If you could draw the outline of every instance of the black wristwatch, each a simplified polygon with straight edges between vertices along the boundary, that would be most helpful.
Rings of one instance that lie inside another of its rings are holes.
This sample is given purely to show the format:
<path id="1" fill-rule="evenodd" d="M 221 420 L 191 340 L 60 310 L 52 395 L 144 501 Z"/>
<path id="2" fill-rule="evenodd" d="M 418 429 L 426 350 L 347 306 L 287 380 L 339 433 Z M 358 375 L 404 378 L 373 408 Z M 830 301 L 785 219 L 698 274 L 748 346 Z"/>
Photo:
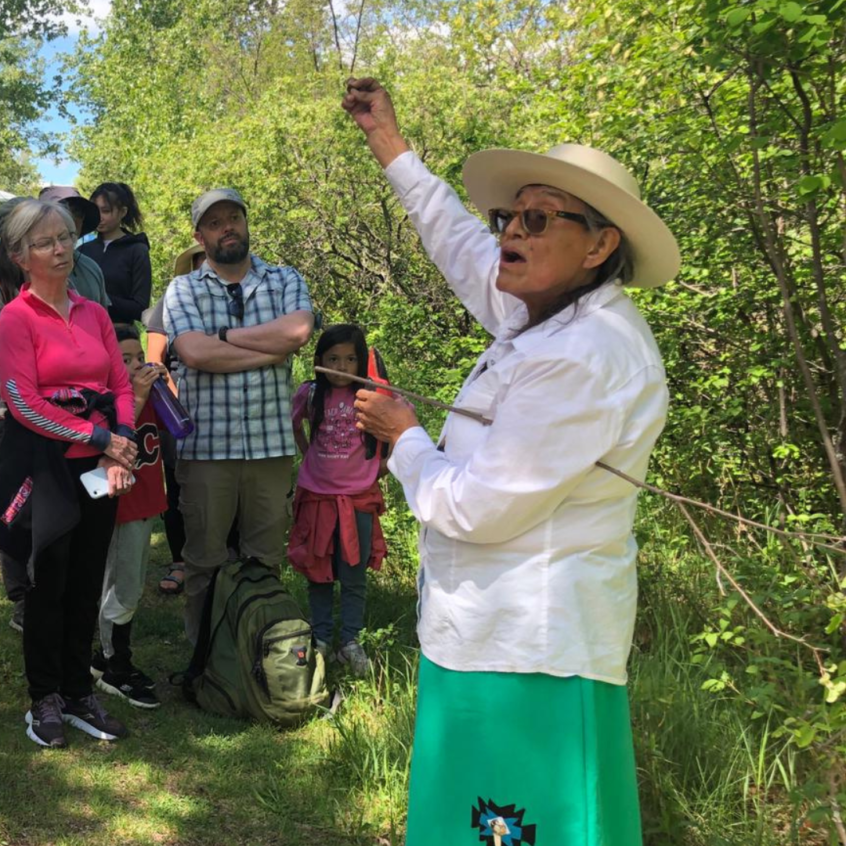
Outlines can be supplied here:
<path id="1" fill-rule="evenodd" d="M 218 331 L 218 339 L 224 342 L 227 342 L 227 335 L 229 327 L 227 326 L 221 326 Z"/>

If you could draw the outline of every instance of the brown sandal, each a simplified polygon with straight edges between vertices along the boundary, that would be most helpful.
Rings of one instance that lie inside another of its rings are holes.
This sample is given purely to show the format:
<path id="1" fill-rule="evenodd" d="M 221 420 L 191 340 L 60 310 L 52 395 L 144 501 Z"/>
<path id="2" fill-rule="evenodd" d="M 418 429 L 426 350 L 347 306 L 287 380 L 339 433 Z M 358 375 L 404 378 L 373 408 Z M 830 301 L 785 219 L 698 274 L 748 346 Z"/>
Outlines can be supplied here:
<path id="1" fill-rule="evenodd" d="M 178 596 L 184 590 L 184 565 L 174 563 L 169 568 L 168 573 L 161 579 L 158 588 L 160 594 Z"/>

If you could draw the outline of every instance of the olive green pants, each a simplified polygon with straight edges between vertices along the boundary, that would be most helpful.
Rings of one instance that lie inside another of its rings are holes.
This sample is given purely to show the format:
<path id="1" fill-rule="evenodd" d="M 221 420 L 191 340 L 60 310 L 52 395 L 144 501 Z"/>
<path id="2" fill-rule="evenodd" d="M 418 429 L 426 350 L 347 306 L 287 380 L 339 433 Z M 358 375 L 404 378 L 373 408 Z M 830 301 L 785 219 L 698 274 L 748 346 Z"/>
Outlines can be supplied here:
<path id="1" fill-rule="evenodd" d="M 292 456 L 252 460 L 177 460 L 176 477 L 180 487 L 180 510 L 184 518 L 186 540 L 184 548 L 186 609 L 185 614 L 185 629 L 190 642 L 196 643 L 204 603 L 213 572 L 228 561 L 227 537 L 237 515 L 242 556 L 257 558 L 271 568 L 278 568 L 285 555 L 285 536 L 288 520 L 286 505 L 290 484 Z"/>

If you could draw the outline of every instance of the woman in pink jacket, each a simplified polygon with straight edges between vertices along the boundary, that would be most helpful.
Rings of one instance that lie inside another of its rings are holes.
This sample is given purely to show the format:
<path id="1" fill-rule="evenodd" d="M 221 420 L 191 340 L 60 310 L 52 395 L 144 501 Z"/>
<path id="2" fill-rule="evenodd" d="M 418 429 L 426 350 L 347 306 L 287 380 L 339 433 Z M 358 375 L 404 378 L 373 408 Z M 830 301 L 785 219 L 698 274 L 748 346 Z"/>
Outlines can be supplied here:
<path id="1" fill-rule="evenodd" d="M 137 449 L 134 442 L 134 396 L 108 314 L 102 307 L 69 291 L 67 279 L 73 267 L 74 223 L 66 209 L 54 203 L 26 199 L 4 218 L 0 239 L 4 254 L 22 269 L 26 279 L 19 295 L 0 311 L 0 394 L 8 409 L 0 452 L 0 549 L 29 562 L 30 585 L 25 595 L 24 661 L 32 705 L 26 715 L 27 735 L 42 747 L 65 747 L 63 724 L 67 722 L 100 739 L 113 740 L 127 733 L 125 727 L 107 714 L 92 693 L 89 665 L 105 562 L 114 523 L 117 496 L 130 490 Z M 79 478 L 99 466 L 108 477 L 109 497 L 90 498 Z"/>

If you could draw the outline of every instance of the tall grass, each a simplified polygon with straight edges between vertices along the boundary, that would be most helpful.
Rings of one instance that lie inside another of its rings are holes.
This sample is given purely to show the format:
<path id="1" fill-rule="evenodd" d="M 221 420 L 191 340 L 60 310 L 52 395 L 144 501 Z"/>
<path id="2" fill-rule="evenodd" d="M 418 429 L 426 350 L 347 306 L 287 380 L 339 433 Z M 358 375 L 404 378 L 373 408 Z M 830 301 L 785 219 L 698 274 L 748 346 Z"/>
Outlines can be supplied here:
<path id="1" fill-rule="evenodd" d="M 334 733 L 329 742 L 327 755 L 329 770 L 334 778 L 346 780 L 352 790 L 360 793 L 365 805 L 381 818 L 388 832 L 391 846 L 401 846 L 402 840 L 398 834 L 404 823 L 407 798 L 409 769 L 413 735 L 416 686 L 417 655 L 409 650 L 396 650 L 387 654 L 370 679 L 358 683 L 355 690 L 332 719 Z"/>
<path id="2" fill-rule="evenodd" d="M 662 606 L 652 606 L 655 636 L 648 648 L 636 650 L 632 660 L 630 682 L 633 726 L 641 792 L 645 842 L 657 846 L 755 846 L 808 842 L 790 837 L 789 828 L 795 829 L 795 810 L 788 797 L 795 786 L 795 751 L 784 738 L 774 740 L 766 723 L 751 723 L 749 707 L 730 695 L 721 696 L 701 689 L 709 674 L 692 662 L 691 637 L 698 632 L 698 621 L 692 611 L 671 601 Z"/>
<path id="3" fill-rule="evenodd" d="M 371 678 L 353 682 L 332 664 L 332 682 L 346 697 L 336 714 L 284 733 L 195 711 L 163 682 L 169 672 L 185 666 L 189 652 L 182 638 L 181 603 L 155 594 L 159 572 L 152 571 L 136 632 L 139 664 L 161 680 L 162 710 L 142 715 L 120 702 L 108 705 L 131 726 L 131 738 L 113 748 L 73 734 L 69 751 L 42 755 L 24 735 L 21 719 L 27 705 L 21 673 L 20 639 L 6 627 L 12 606 L 0 597 L 0 771 L 0 843 L 65 846 L 170 843 L 178 846 L 285 842 L 291 846 L 397 846 L 403 844 L 414 717 L 416 676 L 414 523 L 407 510 L 395 506 L 387 523 L 393 553 L 383 572 L 369 579 L 366 644 L 376 666 Z M 702 656 L 701 634 L 723 602 L 712 570 L 684 533 L 663 516 L 655 521 L 648 512 L 641 520 L 640 603 L 630 670 L 631 705 L 646 846 L 829 846 L 835 842 L 825 818 L 818 822 L 808 811 L 821 811 L 828 797 L 810 794 L 809 785 L 827 780 L 809 750 L 799 750 L 780 729 L 785 713 L 752 705 L 744 688 L 745 662 L 767 650 L 781 650 L 746 613 L 748 641 L 741 650 L 724 650 L 736 685 L 716 692 L 702 688 L 715 671 Z M 786 664 L 774 664 L 778 701 L 800 711 L 820 691 L 795 689 L 778 675 Z M 766 579 L 791 563 L 769 559 L 749 562 Z M 288 569 L 282 578 L 306 608 L 304 579 Z M 156 535 L 154 562 L 169 561 L 163 538 Z"/>
<path id="4" fill-rule="evenodd" d="M 767 715 L 753 721 L 751 705 L 730 689 L 717 694 L 702 688 L 710 674 L 707 667 L 696 661 L 695 637 L 708 621 L 708 600 L 717 594 L 712 571 L 686 540 L 661 535 L 665 526 L 644 549 L 641 564 L 641 600 L 630 670 L 631 705 L 646 846 L 820 846 L 829 842 L 826 834 L 803 823 L 804 808 L 796 798 L 800 753 L 785 736 L 774 737 Z M 380 651 L 377 674 L 369 681 L 358 684 L 334 720 L 326 754 L 332 777 L 344 778 L 381 819 L 389 844 L 402 844 L 395 831 L 404 814 L 410 753 L 413 736 L 416 654 L 400 642 Z"/>

